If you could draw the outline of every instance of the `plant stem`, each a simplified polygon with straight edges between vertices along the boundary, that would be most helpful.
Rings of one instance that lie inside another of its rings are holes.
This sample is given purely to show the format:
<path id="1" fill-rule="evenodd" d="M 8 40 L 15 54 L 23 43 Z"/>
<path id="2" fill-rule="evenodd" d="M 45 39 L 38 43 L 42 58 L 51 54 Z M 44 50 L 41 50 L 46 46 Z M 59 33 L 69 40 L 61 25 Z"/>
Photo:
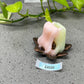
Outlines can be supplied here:
<path id="1" fill-rule="evenodd" d="M 84 11 L 73 10 L 75 11 L 73 12 L 84 13 Z"/>
<path id="2" fill-rule="evenodd" d="M 10 20 L 0 19 L 0 21 L 4 21 L 12 23 L 21 21 L 26 18 L 28 18 L 28 16 L 25 16 L 21 18 L 16 20 Z M 29 14 L 29 17 L 34 18 L 43 17 L 44 15 L 45 14 L 41 13 L 37 15 L 35 15 Z"/>
<path id="3" fill-rule="evenodd" d="M 74 6 L 73 4 L 72 9 L 74 12 Z"/>
<path id="4" fill-rule="evenodd" d="M 27 17 L 22 17 L 22 18 L 15 20 L 8 20 L 0 19 L 0 21 L 4 21 L 12 23 L 21 21 L 22 20 L 26 18 Z"/>
<path id="5" fill-rule="evenodd" d="M 39 13 L 41 14 L 35 15 L 29 14 L 29 18 L 30 17 L 34 18 L 43 17 L 43 13 Z M 24 17 L 23 17 L 19 19 L 15 20 L 10 21 L 12 22 L 12 23 L 20 21 L 26 18 L 28 18 L 28 16 Z"/>
<path id="6" fill-rule="evenodd" d="M 45 14 L 45 12 L 42 1 L 40 0 L 41 4 L 41 8 L 44 14 Z"/>
<path id="7" fill-rule="evenodd" d="M 64 10 L 64 5 L 62 7 Z"/>
<path id="8" fill-rule="evenodd" d="M 12 22 L 10 20 L 0 19 L 0 21 Z"/>
<path id="9" fill-rule="evenodd" d="M 22 17 L 24 17 L 24 15 L 19 12 L 17 13 Z"/>
<path id="10" fill-rule="evenodd" d="M 29 14 L 29 17 L 34 18 L 43 17 L 44 15 L 44 13 L 39 13 L 41 14 L 35 15 Z"/>
<path id="11" fill-rule="evenodd" d="M 48 6 L 50 10 L 51 10 L 51 9 L 50 5 L 49 0 L 47 0 Z"/>
<path id="12" fill-rule="evenodd" d="M 55 1 L 53 1 L 53 4 L 56 11 L 57 9 L 55 5 Z"/>
<path id="13" fill-rule="evenodd" d="M 37 15 L 28 14 L 27 16 L 24 15 L 20 13 L 18 14 L 22 16 L 21 18 L 16 20 L 12 20 L 0 19 L 0 21 L 5 21 L 9 23 L 12 23 L 21 21 L 26 18 L 30 17 L 31 18 L 35 18 L 44 17 L 44 13 L 43 12 Z M 68 8 L 63 9 L 63 8 L 58 10 L 54 9 L 49 10 L 50 14 L 54 13 L 55 12 L 62 12 L 71 11 L 71 10 L 75 11 L 73 12 L 84 13 L 84 11 L 83 11 L 73 10 L 73 8 L 73 6 L 68 9 Z"/>
<path id="14" fill-rule="evenodd" d="M 15 20 L 11 20 L 11 23 L 18 22 L 26 18 L 27 17 L 22 17 L 22 18 Z"/>

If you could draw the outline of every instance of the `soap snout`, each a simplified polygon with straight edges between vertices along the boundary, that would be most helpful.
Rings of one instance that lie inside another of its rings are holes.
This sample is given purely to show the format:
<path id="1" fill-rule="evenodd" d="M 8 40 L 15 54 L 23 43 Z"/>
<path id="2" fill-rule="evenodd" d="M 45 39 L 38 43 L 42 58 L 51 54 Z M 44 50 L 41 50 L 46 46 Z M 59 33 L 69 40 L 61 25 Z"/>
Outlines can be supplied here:
<path id="1" fill-rule="evenodd" d="M 60 29 L 59 27 L 59 29 L 55 27 L 52 23 L 48 22 L 47 21 L 44 25 L 43 29 L 43 33 L 42 34 L 38 39 L 38 41 L 39 47 L 43 47 L 45 51 L 43 52 L 46 54 L 52 55 L 50 56 L 56 55 L 56 51 L 55 53 L 53 48 L 52 50 L 52 45 L 55 38 L 56 40 L 56 37 L 58 37 Z"/>

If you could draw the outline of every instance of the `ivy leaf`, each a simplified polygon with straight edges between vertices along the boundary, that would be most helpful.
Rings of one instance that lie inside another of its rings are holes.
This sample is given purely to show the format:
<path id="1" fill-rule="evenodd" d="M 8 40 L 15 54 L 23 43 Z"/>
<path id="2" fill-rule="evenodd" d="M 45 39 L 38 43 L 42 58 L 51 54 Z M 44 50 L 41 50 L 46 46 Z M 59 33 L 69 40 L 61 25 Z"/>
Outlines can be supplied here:
<path id="1" fill-rule="evenodd" d="M 0 6 L 3 14 L 6 19 L 8 16 L 8 11 L 6 9 L 6 5 L 2 2 L 0 0 Z"/>
<path id="2" fill-rule="evenodd" d="M 20 11 L 22 8 L 22 3 L 23 2 L 19 1 L 15 3 L 7 6 L 6 8 L 7 10 L 8 11 L 13 13 L 20 12 Z"/>
<path id="3" fill-rule="evenodd" d="M 48 21 L 52 22 L 48 9 L 49 8 L 46 8 L 45 13 L 45 19 Z"/>
<path id="4" fill-rule="evenodd" d="M 81 7 L 82 8 L 84 4 L 84 0 L 71 0 L 73 4 L 77 9 L 81 11 Z"/>
<path id="5" fill-rule="evenodd" d="M 61 4 L 67 7 L 68 9 L 69 7 L 68 2 L 65 0 L 54 0 L 52 1 L 56 1 L 56 2 Z"/>

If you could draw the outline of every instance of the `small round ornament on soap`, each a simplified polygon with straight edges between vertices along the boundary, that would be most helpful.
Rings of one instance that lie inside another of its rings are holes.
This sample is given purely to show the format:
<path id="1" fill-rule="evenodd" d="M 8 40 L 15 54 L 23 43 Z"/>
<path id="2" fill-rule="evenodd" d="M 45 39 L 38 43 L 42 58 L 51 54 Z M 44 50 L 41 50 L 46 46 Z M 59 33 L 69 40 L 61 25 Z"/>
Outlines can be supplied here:
<path id="1" fill-rule="evenodd" d="M 41 54 L 45 55 L 50 59 L 56 59 L 58 57 L 62 57 L 67 55 L 69 53 L 65 52 L 67 51 L 73 46 L 70 44 L 65 44 L 66 38 L 66 29 L 63 25 L 58 22 L 52 22 L 51 18 L 50 17 L 48 9 L 46 9 L 45 12 L 45 18 L 47 21 L 44 25 L 42 35 L 38 38 L 33 38 L 33 40 L 35 44 L 35 51 L 38 52 L 43 53 Z"/>

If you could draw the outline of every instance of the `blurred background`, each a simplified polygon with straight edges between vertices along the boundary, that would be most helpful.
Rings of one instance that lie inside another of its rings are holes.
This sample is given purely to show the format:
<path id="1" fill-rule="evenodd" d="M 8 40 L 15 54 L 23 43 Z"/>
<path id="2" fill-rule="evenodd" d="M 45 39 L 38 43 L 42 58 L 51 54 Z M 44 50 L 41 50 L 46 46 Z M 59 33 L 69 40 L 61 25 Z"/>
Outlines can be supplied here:
<path id="1" fill-rule="evenodd" d="M 9 4 L 12 3 L 16 2 L 16 1 L 21 1 L 24 2 L 24 0 L 0 0 L 3 1 Z M 33 1 L 33 0 L 30 0 L 30 1 Z M 67 0 L 67 1 L 70 1 L 70 0 Z M 28 0 L 29 1 L 29 0 Z M 34 1 L 35 1 L 35 0 Z M 51 1 L 51 0 L 50 0 Z"/>
<path id="2" fill-rule="evenodd" d="M 20 1 L 24 2 L 24 0 L 0 0 L 3 1 L 9 4 L 12 3 L 17 2 L 15 1 Z"/>

